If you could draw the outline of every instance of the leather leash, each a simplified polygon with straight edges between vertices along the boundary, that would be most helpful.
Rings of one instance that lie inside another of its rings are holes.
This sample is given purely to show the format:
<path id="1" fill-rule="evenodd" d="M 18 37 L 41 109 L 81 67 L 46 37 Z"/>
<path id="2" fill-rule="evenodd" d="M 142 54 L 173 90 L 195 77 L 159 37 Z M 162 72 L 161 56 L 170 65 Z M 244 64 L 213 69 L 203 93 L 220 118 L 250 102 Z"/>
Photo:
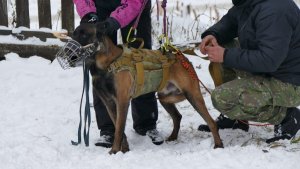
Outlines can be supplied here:
<path id="1" fill-rule="evenodd" d="M 82 114 L 81 109 L 82 111 L 82 106 L 84 94 L 85 93 L 85 104 L 84 123 L 84 129 L 83 136 L 85 144 L 88 148 L 89 144 L 89 132 L 91 121 L 90 105 L 89 98 L 89 66 L 88 68 L 84 62 L 83 67 L 83 76 L 84 74 L 83 85 L 82 95 L 81 97 L 79 113 L 80 119 L 78 130 L 78 138 L 77 142 L 71 140 L 72 145 L 78 146 L 81 142 L 81 137 L 82 119 Z"/>

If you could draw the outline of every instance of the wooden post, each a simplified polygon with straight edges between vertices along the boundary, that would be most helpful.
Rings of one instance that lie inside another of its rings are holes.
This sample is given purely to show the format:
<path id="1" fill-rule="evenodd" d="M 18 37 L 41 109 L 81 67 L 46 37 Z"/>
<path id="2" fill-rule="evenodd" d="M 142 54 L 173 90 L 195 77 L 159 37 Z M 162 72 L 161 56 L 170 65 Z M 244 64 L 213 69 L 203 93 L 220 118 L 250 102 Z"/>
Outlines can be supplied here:
<path id="1" fill-rule="evenodd" d="M 30 28 L 29 10 L 29 5 L 28 0 L 16 0 L 16 6 L 17 22 L 17 27 L 24 26 Z"/>
<path id="2" fill-rule="evenodd" d="M 8 21 L 7 6 L 7 0 L 0 0 L 0 25 L 7 26 L 8 26 Z"/>
<path id="3" fill-rule="evenodd" d="M 51 11 L 51 7 L 50 0 L 38 0 L 38 11 L 39 25 L 40 29 L 42 27 L 44 27 L 52 29 Z"/>
<path id="4" fill-rule="evenodd" d="M 191 5 L 187 5 L 187 14 L 190 15 L 191 13 Z"/>
<path id="5" fill-rule="evenodd" d="M 61 5 L 62 21 L 62 28 L 67 30 L 69 35 L 71 35 L 73 33 L 74 29 L 74 5 L 72 0 L 61 0 Z"/>

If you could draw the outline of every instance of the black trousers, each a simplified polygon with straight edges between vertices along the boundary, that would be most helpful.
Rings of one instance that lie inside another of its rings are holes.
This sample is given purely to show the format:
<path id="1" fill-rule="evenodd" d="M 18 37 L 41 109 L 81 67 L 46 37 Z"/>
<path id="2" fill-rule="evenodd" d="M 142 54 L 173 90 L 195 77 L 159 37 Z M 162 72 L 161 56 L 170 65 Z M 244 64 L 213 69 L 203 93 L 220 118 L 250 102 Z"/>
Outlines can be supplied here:
<path id="1" fill-rule="evenodd" d="M 141 134 L 145 134 L 147 130 L 156 128 L 156 122 L 158 117 L 158 113 L 157 102 L 155 97 L 155 93 L 153 92 L 138 97 L 134 99 L 132 99 L 131 103 L 133 122 L 133 126 L 136 131 Z M 106 109 L 100 98 L 95 94 L 93 90 L 94 106 L 98 128 L 101 130 L 101 134 L 111 133 L 115 131 L 113 123 L 110 118 Z M 151 30 L 151 0 L 149 0 L 141 16 L 137 29 L 137 37 L 144 39 L 144 47 L 150 49 L 151 49 L 152 45 Z M 114 11 L 120 4 L 120 0 L 95 0 L 97 10 L 97 14 L 101 22 L 102 21 L 109 17 L 112 11 Z M 131 27 L 134 23 L 134 21 L 127 26 L 121 29 L 121 33 L 123 42 L 125 42 L 129 31 Z M 110 36 L 114 43 L 117 44 L 117 32 Z M 138 47 L 138 44 L 133 44 L 132 47 Z"/>

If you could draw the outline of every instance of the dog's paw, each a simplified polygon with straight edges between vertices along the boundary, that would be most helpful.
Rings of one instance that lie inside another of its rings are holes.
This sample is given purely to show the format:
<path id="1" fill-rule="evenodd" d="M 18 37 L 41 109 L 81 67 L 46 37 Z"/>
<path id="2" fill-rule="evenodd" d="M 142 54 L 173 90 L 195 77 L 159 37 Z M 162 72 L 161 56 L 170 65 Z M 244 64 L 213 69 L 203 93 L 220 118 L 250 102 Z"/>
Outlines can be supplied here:
<path id="1" fill-rule="evenodd" d="M 128 152 L 130 149 L 129 150 L 129 145 L 127 144 L 123 144 L 121 148 L 121 151 L 124 153 Z"/>
<path id="2" fill-rule="evenodd" d="M 219 148 L 224 148 L 223 144 L 222 143 L 220 144 L 215 144 L 214 149 Z"/>
<path id="3" fill-rule="evenodd" d="M 166 140 L 166 141 L 170 142 L 168 141 L 173 141 L 177 140 L 178 136 L 179 135 L 175 134 L 172 133 Z"/>
<path id="4" fill-rule="evenodd" d="M 122 147 L 121 152 L 125 153 L 129 151 L 129 147 Z"/>
<path id="5" fill-rule="evenodd" d="M 115 154 L 121 150 L 117 150 L 112 148 L 109 152 L 110 155 Z"/>

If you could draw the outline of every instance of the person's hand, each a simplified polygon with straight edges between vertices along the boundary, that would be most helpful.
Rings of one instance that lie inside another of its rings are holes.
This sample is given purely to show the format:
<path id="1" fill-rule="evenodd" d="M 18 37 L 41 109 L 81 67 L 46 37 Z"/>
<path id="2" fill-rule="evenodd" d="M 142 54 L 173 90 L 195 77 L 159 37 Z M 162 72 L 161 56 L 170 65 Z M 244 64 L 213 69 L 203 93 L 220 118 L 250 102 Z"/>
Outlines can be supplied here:
<path id="1" fill-rule="evenodd" d="M 201 53 L 205 55 L 207 54 L 206 47 L 209 46 L 213 46 L 218 44 L 216 38 L 212 35 L 208 35 L 204 37 L 200 45 L 199 46 Z"/>
<path id="2" fill-rule="evenodd" d="M 222 47 L 217 44 L 211 46 L 209 45 L 205 47 L 205 51 L 207 52 L 209 60 L 212 62 L 221 63 L 223 63 L 224 59 L 224 56 L 225 48 Z"/>
<path id="3" fill-rule="evenodd" d="M 99 21 L 97 14 L 93 12 L 89 13 L 83 16 L 80 22 L 80 24 L 85 23 L 95 23 Z"/>
<path id="4" fill-rule="evenodd" d="M 111 17 L 107 18 L 105 21 L 101 22 L 98 22 L 96 26 L 97 30 L 97 36 L 100 36 L 104 34 L 110 35 L 115 32 L 120 28 L 120 25 L 117 20 Z"/>

